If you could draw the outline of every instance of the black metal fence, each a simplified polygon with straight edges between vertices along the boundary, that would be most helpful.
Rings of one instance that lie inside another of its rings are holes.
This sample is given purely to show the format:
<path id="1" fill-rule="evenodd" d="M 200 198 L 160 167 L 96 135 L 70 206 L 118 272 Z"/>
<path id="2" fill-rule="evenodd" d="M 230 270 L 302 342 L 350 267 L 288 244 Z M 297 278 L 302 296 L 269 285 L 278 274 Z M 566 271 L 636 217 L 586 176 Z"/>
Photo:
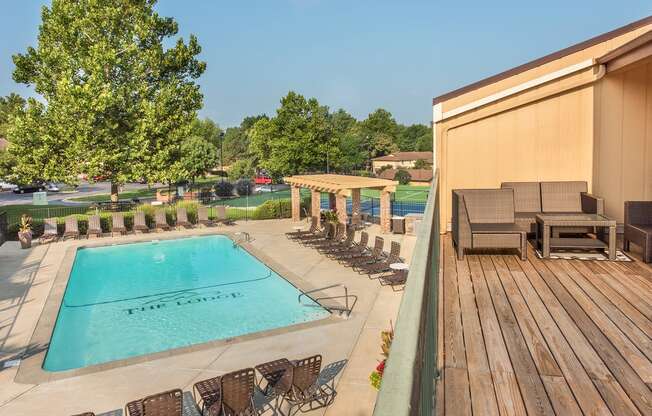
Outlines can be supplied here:
<path id="1" fill-rule="evenodd" d="M 7 216 L 6 212 L 0 212 L 0 246 L 6 241 L 7 237 Z"/>

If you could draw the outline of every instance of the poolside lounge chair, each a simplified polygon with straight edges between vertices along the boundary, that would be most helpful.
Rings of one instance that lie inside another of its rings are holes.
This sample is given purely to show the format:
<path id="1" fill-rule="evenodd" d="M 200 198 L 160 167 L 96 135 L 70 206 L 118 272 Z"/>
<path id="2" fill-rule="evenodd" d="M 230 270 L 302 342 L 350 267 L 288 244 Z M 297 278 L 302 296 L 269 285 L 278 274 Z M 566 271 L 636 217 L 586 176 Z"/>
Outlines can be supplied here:
<path id="1" fill-rule="evenodd" d="M 146 397 L 143 399 L 130 402 L 125 407 L 125 415 L 134 416 L 147 416 L 151 415 L 164 416 L 182 416 L 182 404 L 183 394 L 180 389 L 175 389 Z"/>
<path id="2" fill-rule="evenodd" d="M 311 217 L 311 224 L 308 230 L 298 230 L 300 231 L 289 232 L 285 233 L 286 237 L 290 238 L 288 239 L 293 239 L 300 236 L 314 234 L 318 229 L 318 222 L 319 222 L 317 217 Z"/>
<path id="3" fill-rule="evenodd" d="M 87 237 L 94 236 L 101 237 L 102 233 L 100 217 L 99 215 L 93 215 L 89 217 L 88 222 L 87 233 Z"/>
<path id="4" fill-rule="evenodd" d="M 177 208 L 176 213 L 176 228 L 178 229 L 181 227 L 188 228 L 192 228 L 192 223 L 188 222 L 187 210 L 184 208 Z"/>
<path id="5" fill-rule="evenodd" d="M 279 407 L 282 407 L 285 402 L 288 406 L 288 410 L 286 414 L 291 415 L 300 412 L 310 411 L 327 406 L 331 404 L 336 394 L 334 390 L 324 388 L 324 386 L 319 384 L 319 378 L 322 359 L 321 355 L 316 355 L 298 361 L 293 365 L 291 375 L 282 377 L 277 385 L 276 389 L 283 392 Z"/>
<path id="6" fill-rule="evenodd" d="M 313 245 L 313 247 L 319 251 L 321 249 L 326 249 L 330 247 L 334 247 L 337 246 L 343 242 L 347 235 L 346 230 L 347 232 L 347 225 L 339 223 L 335 227 L 335 231 L 333 235 L 330 239 L 320 243 Z"/>
<path id="7" fill-rule="evenodd" d="M 400 253 L 401 247 L 398 242 L 392 241 L 391 244 L 390 252 L 386 259 L 382 261 L 374 263 L 356 265 L 352 268 L 361 274 L 366 274 L 370 277 L 373 275 L 385 272 L 391 270 L 390 265 L 394 263 L 402 263 L 402 260 L 400 258 Z"/>
<path id="8" fill-rule="evenodd" d="M 215 207 L 216 211 L 216 221 L 217 223 L 221 223 L 227 225 L 232 225 L 233 221 L 227 217 L 226 208 L 227 207 L 223 205 L 219 205 Z"/>
<path id="9" fill-rule="evenodd" d="M 57 239 L 58 237 L 57 218 L 47 218 L 44 222 L 44 233 L 40 236 L 39 240 L 40 244 L 47 243 L 45 242 L 50 242 Z"/>
<path id="10" fill-rule="evenodd" d="M 223 375 L 221 379 L 222 407 L 222 415 L 227 416 L 250 416 L 257 415 L 257 411 L 253 400 L 255 388 L 255 372 L 253 368 L 247 368 Z"/>
<path id="11" fill-rule="evenodd" d="M 266 396 L 271 397 L 277 396 L 279 392 L 276 389 L 277 385 L 283 376 L 292 369 L 293 363 L 286 358 L 283 358 L 257 365 L 255 368 L 261 375 L 263 379 L 258 384 L 259 386 Z M 262 382 L 262 381 L 266 381 L 264 387 Z"/>
<path id="12" fill-rule="evenodd" d="M 315 239 L 323 238 L 327 235 L 328 231 L 328 226 L 326 223 L 321 229 L 316 227 L 314 231 L 312 231 L 298 235 L 292 237 L 292 240 L 302 244 L 303 241 L 307 241 Z"/>
<path id="13" fill-rule="evenodd" d="M 78 220 L 76 216 L 72 215 L 65 218 L 65 230 L 63 236 L 63 241 L 67 238 L 79 238 L 79 233 Z"/>
<path id="14" fill-rule="evenodd" d="M 222 377 L 218 376 L 195 383 L 193 387 L 193 396 L 197 404 L 200 408 L 202 415 L 217 415 L 221 414 L 222 403 L 221 382 Z"/>
<path id="15" fill-rule="evenodd" d="M 331 245 L 324 247 L 319 247 L 318 250 L 323 254 L 327 255 L 340 252 L 344 250 L 348 250 L 354 247 L 355 243 L 354 241 L 355 231 L 353 227 L 349 227 L 346 231 L 344 240 L 342 240 Z"/>
<path id="16" fill-rule="evenodd" d="M 112 222 L 111 235 L 114 236 L 116 232 L 117 233 L 121 235 L 126 234 L 127 230 L 124 223 L 124 217 L 122 213 L 112 213 Z"/>
<path id="17" fill-rule="evenodd" d="M 161 230 L 166 231 L 170 229 L 170 227 L 167 221 L 166 211 L 160 209 L 155 212 L 155 228 L 157 231 Z"/>
<path id="18" fill-rule="evenodd" d="M 339 224 L 328 224 L 327 226 L 328 230 L 325 238 L 319 238 L 306 241 L 303 242 L 304 245 L 316 248 L 323 246 L 327 246 L 337 241 L 338 241 L 341 232 L 341 228 Z"/>
<path id="19" fill-rule="evenodd" d="M 205 227 L 211 226 L 215 225 L 213 221 L 209 219 L 208 212 L 208 208 L 204 206 L 199 206 L 198 209 L 197 215 L 198 215 L 197 221 L 198 225 Z"/>
<path id="20" fill-rule="evenodd" d="M 351 267 L 356 267 L 363 264 L 372 263 L 383 260 L 384 258 L 384 254 L 383 250 L 384 244 L 384 238 L 376 236 L 374 246 L 370 253 L 366 253 L 356 257 L 348 259 L 344 259 L 340 260 L 340 262 Z"/>
<path id="21" fill-rule="evenodd" d="M 403 290 L 404 287 L 407 281 L 408 275 L 408 270 L 397 270 L 389 274 L 381 276 L 379 279 L 380 284 L 384 286 L 389 285 L 394 291 Z M 395 288 L 399 287 L 399 289 Z"/>
<path id="22" fill-rule="evenodd" d="M 342 250 L 334 253 L 327 253 L 327 256 L 338 261 L 352 258 L 357 257 L 364 255 L 368 253 L 368 242 L 369 236 L 367 232 L 363 231 L 361 233 L 360 241 L 356 243 L 355 242 L 351 248 Z"/>
<path id="23" fill-rule="evenodd" d="M 150 228 L 147 226 L 146 221 L 145 213 L 141 211 L 135 212 L 133 229 L 134 233 L 137 232 L 149 232 Z"/>

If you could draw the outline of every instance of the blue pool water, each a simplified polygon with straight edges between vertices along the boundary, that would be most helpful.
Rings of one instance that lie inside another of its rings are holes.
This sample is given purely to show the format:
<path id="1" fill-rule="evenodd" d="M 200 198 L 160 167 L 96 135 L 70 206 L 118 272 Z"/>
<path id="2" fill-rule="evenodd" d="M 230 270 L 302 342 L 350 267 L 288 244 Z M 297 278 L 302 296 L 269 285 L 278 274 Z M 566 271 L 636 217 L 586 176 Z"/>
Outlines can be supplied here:
<path id="1" fill-rule="evenodd" d="M 163 241 L 78 249 L 43 367 L 50 371 L 68 370 L 165 350 L 277 328 L 327 317 L 329 312 L 313 303 L 313 307 L 302 306 L 297 300 L 300 291 L 243 249 L 233 247 L 233 242 L 227 236 L 206 236 Z M 308 298 L 302 303 L 313 302 Z"/>

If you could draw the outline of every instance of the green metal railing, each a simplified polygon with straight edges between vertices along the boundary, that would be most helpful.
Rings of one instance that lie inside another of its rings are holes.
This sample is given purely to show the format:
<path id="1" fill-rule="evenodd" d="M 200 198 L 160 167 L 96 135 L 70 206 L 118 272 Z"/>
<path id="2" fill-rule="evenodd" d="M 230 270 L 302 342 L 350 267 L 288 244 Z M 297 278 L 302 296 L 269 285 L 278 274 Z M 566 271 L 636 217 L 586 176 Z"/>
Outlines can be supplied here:
<path id="1" fill-rule="evenodd" d="M 438 172 L 436 172 L 412 257 L 407 282 L 397 318 L 393 340 L 383 376 L 373 415 L 382 416 L 435 415 L 435 386 L 438 375 L 437 362 L 437 339 L 438 279 L 440 259 L 439 206 Z"/>

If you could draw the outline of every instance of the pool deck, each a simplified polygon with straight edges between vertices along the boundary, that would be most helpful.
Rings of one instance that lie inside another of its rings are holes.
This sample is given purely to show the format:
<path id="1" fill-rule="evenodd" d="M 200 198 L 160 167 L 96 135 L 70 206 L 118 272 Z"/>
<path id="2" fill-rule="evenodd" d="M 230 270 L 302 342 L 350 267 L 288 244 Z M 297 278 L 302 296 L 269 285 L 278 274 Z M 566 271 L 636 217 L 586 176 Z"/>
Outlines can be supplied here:
<path id="1" fill-rule="evenodd" d="M 303 247 L 286 239 L 282 233 L 291 230 L 293 223 L 288 220 L 242 222 L 234 226 L 169 232 L 165 237 L 209 234 L 218 231 L 236 232 L 245 231 L 252 235 L 251 250 L 264 253 L 268 261 L 286 268 L 290 279 L 300 279 L 306 287 L 321 287 L 343 282 L 359 299 L 350 319 L 335 317 L 319 324 L 271 333 L 267 336 L 237 339 L 233 342 L 209 344 L 107 369 L 96 369 L 92 372 L 37 384 L 25 384 L 14 381 L 20 368 L 10 365 L 15 358 L 22 358 L 21 373 L 25 373 L 24 364 L 32 357 L 42 357 L 48 345 L 42 342 L 32 342 L 34 333 L 67 252 L 92 240 L 71 240 L 20 251 L 16 242 L 9 242 L 0 247 L 0 414 L 23 415 L 37 414 L 68 415 L 90 410 L 98 414 L 120 415 L 126 402 L 172 388 L 181 388 L 187 393 L 197 381 L 281 357 L 298 358 L 322 353 L 324 365 L 345 360 L 347 364 L 336 378 L 338 395 L 331 407 L 309 413 L 317 415 L 371 415 L 377 392 L 369 385 L 368 376 L 380 359 L 380 331 L 387 329 L 398 311 L 401 295 L 322 256 L 312 249 Z M 396 235 L 382 235 L 388 240 L 402 241 L 402 256 L 409 261 L 415 237 Z M 118 237 L 106 237 L 102 239 L 118 243 L 142 239 L 142 235 Z M 368 229 L 372 237 L 381 231 L 376 225 Z M 330 295 L 340 294 L 340 288 L 323 292 Z"/>

